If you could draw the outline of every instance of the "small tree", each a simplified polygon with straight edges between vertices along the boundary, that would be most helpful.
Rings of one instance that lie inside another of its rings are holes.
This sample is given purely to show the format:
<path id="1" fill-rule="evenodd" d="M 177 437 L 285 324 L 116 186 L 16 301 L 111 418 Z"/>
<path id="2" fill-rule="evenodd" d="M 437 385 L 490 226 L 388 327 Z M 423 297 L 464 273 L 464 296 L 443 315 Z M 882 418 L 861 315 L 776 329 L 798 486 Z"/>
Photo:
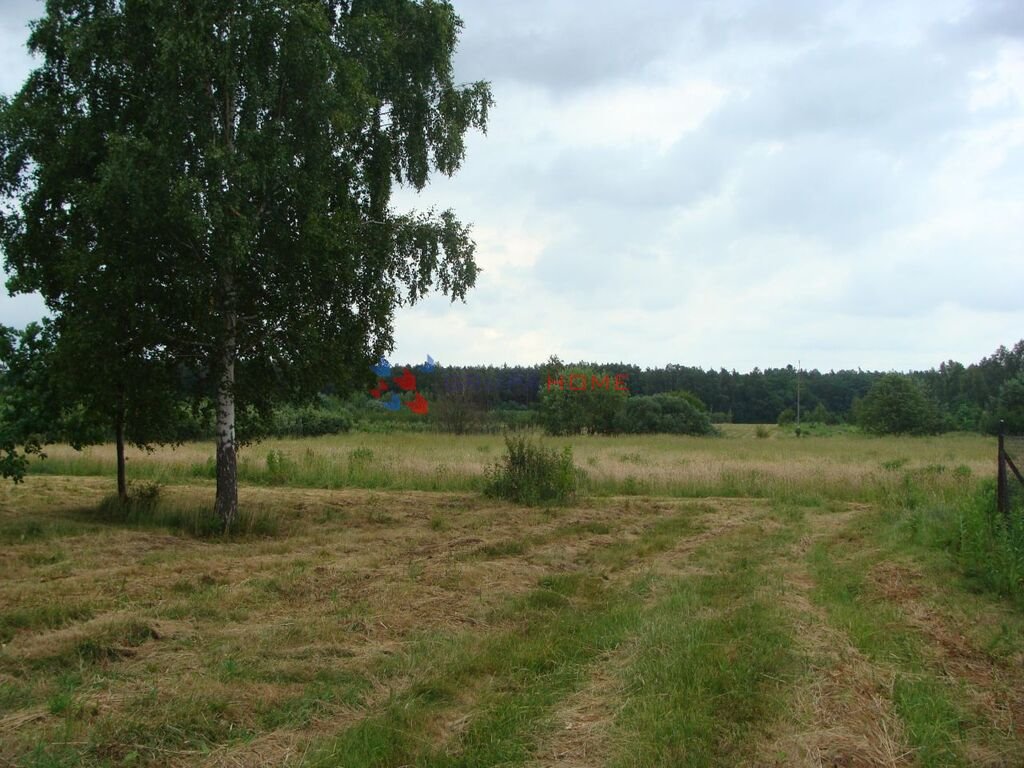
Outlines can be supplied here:
<path id="1" fill-rule="evenodd" d="M 29 41 L 43 61 L 11 103 L 0 111 L 3 180 L 0 195 L 15 202 L 0 217 L 8 259 L 19 290 L 41 290 L 51 305 L 59 305 L 81 283 L 73 313 L 106 338 L 112 331 L 97 320 L 100 304 L 80 297 L 105 295 L 109 313 L 139 330 L 126 344 L 131 364 L 144 363 L 145 382 L 157 374 L 161 358 L 196 373 L 201 395 L 216 404 L 217 512 L 226 528 L 237 515 L 237 417 L 252 411 L 267 414 L 275 403 L 309 400 L 328 382 L 343 390 L 366 381 L 369 365 L 392 348 L 395 308 L 419 300 L 435 287 L 460 300 L 475 281 L 474 243 L 453 213 L 400 214 L 390 206 L 393 182 L 423 189 L 432 170 L 452 175 L 464 159 L 466 130 L 485 127 L 492 96 L 484 81 L 458 87 L 452 79 L 452 58 L 461 23 L 449 3 L 440 1 L 214 0 L 204 3 L 50 0 Z M 117 228 L 95 215 L 121 198 L 129 247 L 115 246 Z M 107 279 L 122 266 L 128 271 L 121 282 Z M 134 327 L 130 309 L 145 309 Z"/>
<path id="2" fill-rule="evenodd" d="M 591 368 L 578 366 L 564 368 L 550 369 L 541 377 L 539 395 L 539 421 L 549 434 L 558 435 L 577 434 L 584 431 L 594 434 L 610 434 L 616 431 L 616 419 L 630 395 L 624 379 L 617 379 L 613 375 L 598 373 Z"/>
<path id="3" fill-rule="evenodd" d="M 940 419 L 937 407 L 914 381 L 906 376 L 894 373 L 884 376 L 875 382 L 868 394 L 857 405 L 858 424 L 866 431 L 877 434 L 932 434 L 939 431 Z"/>

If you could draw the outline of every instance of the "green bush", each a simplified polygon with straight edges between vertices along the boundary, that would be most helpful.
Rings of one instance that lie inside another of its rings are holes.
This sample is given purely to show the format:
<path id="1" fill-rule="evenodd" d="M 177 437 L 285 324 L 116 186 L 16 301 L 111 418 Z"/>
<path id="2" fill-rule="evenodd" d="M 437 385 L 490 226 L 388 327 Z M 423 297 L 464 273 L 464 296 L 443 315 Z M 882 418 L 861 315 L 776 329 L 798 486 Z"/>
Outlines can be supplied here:
<path id="1" fill-rule="evenodd" d="M 615 420 L 616 431 L 627 433 L 657 433 L 703 435 L 714 433 L 714 429 L 706 412 L 695 407 L 690 400 L 669 394 L 658 394 L 650 396 L 633 396 L 627 400 Z"/>
<path id="2" fill-rule="evenodd" d="M 574 464 L 571 447 L 566 445 L 560 452 L 553 448 L 549 449 L 525 436 L 519 435 L 506 435 L 506 453 L 499 461 L 485 470 L 485 495 L 528 505 L 567 504 L 575 498 L 578 484 L 578 471 Z"/>
<path id="3" fill-rule="evenodd" d="M 907 376 L 895 373 L 886 375 L 878 380 L 856 408 L 859 425 L 866 431 L 876 434 L 933 434 L 941 430 L 941 418 L 937 407 L 918 384 Z"/>
<path id="4" fill-rule="evenodd" d="M 616 380 L 614 374 L 600 373 L 591 368 L 576 366 L 565 368 L 554 368 L 541 379 L 539 399 L 538 421 L 550 435 L 573 435 L 585 431 L 591 434 L 609 434 L 616 431 L 616 418 L 630 397 L 627 389 L 616 389 Z"/>
<path id="5" fill-rule="evenodd" d="M 270 435 L 277 437 L 303 437 L 346 432 L 351 429 L 353 421 L 352 415 L 345 407 L 325 397 L 317 406 L 307 405 L 298 407 L 294 406 L 281 406 L 274 411 L 268 431 Z"/>

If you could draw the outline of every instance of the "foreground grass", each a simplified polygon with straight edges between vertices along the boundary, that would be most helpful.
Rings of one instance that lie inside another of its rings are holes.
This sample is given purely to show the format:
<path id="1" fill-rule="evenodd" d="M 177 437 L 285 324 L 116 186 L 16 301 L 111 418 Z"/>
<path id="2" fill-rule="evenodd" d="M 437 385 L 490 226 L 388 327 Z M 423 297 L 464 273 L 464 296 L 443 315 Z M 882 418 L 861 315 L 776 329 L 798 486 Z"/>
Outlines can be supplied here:
<path id="1" fill-rule="evenodd" d="M 974 483 L 966 473 L 936 469 L 919 457 L 878 471 L 868 505 L 812 496 L 800 499 L 593 497 L 558 511 L 509 507 L 468 494 L 243 486 L 242 506 L 273 518 L 274 524 L 232 539 L 199 537 L 170 512 L 207 506 L 213 489 L 201 483 L 165 487 L 166 511 L 146 519 L 101 515 L 108 477 L 35 477 L 0 494 L 0 763 L 24 766 L 237 765 L 453 766 L 598 764 L 615 766 L 854 765 L 1015 765 L 1024 762 L 1021 716 L 1024 712 L 1024 621 L 1019 610 L 969 575 L 936 531 L 949 529 L 934 510 Z"/>
<path id="2" fill-rule="evenodd" d="M 478 495 L 481 469 L 501 452 L 498 437 L 363 435 L 265 443 L 242 460 L 241 529 L 226 539 L 211 527 L 208 445 L 131 457 L 130 474 L 171 482 L 158 493 L 140 483 L 128 509 L 110 501 L 111 469 L 101 448 L 81 456 L 59 448 L 37 469 L 68 471 L 0 490 L 0 764 L 35 766 L 217 765 L 426 766 L 987 765 L 1024 765 L 1024 624 L 1021 609 L 1022 530 L 989 528 L 982 483 L 992 464 L 990 440 L 969 436 L 906 440 L 839 436 L 803 439 L 733 429 L 726 438 L 590 438 L 571 443 L 588 492 L 569 509 L 522 509 Z"/>

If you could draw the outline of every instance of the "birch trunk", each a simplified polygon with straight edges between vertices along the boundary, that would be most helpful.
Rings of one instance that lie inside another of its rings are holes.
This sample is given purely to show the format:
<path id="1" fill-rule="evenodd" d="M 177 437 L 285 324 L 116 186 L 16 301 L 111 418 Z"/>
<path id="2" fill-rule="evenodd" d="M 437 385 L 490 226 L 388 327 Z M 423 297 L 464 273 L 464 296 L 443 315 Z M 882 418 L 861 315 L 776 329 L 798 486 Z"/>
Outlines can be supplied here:
<path id="1" fill-rule="evenodd" d="M 229 530 L 237 517 L 238 506 L 237 493 L 237 463 L 235 429 L 235 411 L 234 372 L 236 348 L 236 324 L 237 320 L 234 310 L 229 310 L 226 319 L 227 331 L 221 363 L 222 373 L 218 388 L 217 403 L 216 434 L 217 441 L 216 464 L 217 487 L 216 492 L 215 511 L 222 523 L 225 531 Z"/>

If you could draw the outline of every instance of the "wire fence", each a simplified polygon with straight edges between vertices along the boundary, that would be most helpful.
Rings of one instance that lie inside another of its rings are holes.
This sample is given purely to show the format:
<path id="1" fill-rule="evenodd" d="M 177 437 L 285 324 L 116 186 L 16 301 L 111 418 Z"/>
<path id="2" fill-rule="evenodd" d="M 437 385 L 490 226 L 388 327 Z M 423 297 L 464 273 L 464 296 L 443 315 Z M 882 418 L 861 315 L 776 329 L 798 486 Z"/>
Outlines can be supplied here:
<path id="1" fill-rule="evenodd" d="M 1005 435 L 1001 424 L 998 442 L 997 498 L 999 511 L 1005 515 L 1009 515 L 1011 511 L 1024 509 L 1024 436 L 1016 435 Z"/>

